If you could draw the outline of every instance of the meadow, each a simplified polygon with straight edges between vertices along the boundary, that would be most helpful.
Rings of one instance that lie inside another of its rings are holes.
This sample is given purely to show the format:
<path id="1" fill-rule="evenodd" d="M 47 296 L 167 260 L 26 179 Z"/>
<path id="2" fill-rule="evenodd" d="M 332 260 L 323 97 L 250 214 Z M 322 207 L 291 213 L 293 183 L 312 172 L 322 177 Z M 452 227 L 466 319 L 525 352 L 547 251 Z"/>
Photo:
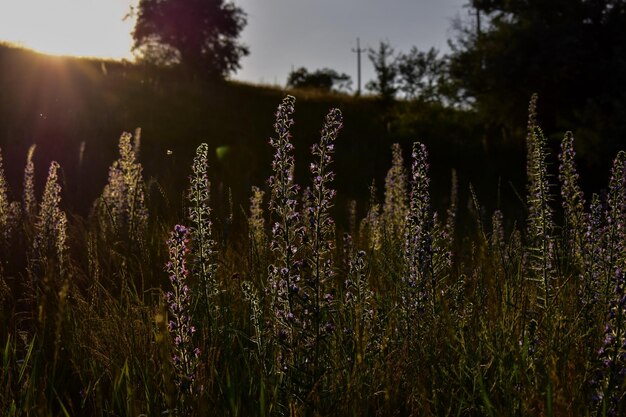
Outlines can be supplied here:
<path id="1" fill-rule="evenodd" d="M 572 133 L 565 133 L 555 154 L 536 120 L 537 97 L 531 100 L 524 155 L 526 165 L 512 164 L 523 178 L 516 209 L 490 208 L 497 199 L 472 186 L 462 162 L 459 172 L 437 164 L 444 149 L 455 152 L 449 145 L 377 143 L 364 156 L 373 156 L 386 172 L 382 182 L 349 174 L 367 172 L 341 158 L 357 158 L 360 148 L 341 144 L 345 134 L 356 128 L 370 144 L 367 119 L 359 118 L 349 98 L 336 97 L 338 109 L 323 100 L 301 106 L 291 94 L 281 98 L 268 89 L 273 106 L 253 108 L 259 120 L 270 120 L 263 146 L 270 162 L 241 178 L 238 166 L 263 157 L 251 151 L 239 162 L 221 163 L 214 143 L 150 142 L 152 137 L 176 137 L 177 130 L 156 134 L 148 121 L 144 128 L 119 135 L 115 155 L 101 142 L 80 146 L 81 108 L 63 113 L 77 123 L 74 146 L 42 141 L 28 148 L 24 134 L 4 143 L 0 173 L 0 323 L 0 408 L 6 416 L 255 415 L 455 415 L 617 416 L 626 413 L 626 239 L 626 152 L 617 153 L 600 193 L 582 193 Z M 227 120 L 227 138 L 251 120 Z M 312 118 L 317 126 L 295 145 L 294 139 Z M 239 185 L 230 188 L 217 180 L 232 174 Z M 157 104 L 155 120 L 168 116 L 167 105 Z M 15 134 L 22 122 L 1 120 Z M 180 123 L 181 129 L 202 129 L 213 140 L 210 129 Z M 148 176 L 145 171 L 162 171 L 158 180 Z M 163 99 L 175 106 L 177 101 L 164 91 Z M 434 190 L 447 189 L 447 197 L 435 197 Z M 100 181 L 87 174 L 102 168 Z M 117 125 L 102 118 L 102 130 Z M 36 184 L 41 172 L 47 173 L 42 187 Z M 60 162 L 39 163 L 58 154 Z M 223 105 L 239 108 L 233 97 Z M 69 109 L 51 105 L 49 113 Z M 363 203 L 360 188 L 370 195 Z"/>

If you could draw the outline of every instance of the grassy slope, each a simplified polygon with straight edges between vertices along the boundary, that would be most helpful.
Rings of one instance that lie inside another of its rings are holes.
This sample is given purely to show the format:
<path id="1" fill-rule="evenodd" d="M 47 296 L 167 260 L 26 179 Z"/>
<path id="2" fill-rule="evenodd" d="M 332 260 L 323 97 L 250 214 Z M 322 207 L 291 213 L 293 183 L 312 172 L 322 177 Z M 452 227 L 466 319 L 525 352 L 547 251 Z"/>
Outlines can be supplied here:
<path id="1" fill-rule="evenodd" d="M 108 166 L 115 159 L 120 132 L 143 128 L 141 158 L 148 178 L 155 176 L 170 200 L 180 200 L 180 192 L 185 186 L 193 153 L 198 143 L 207 142 L 212 150 L 227 145 L 230 151 L 219 161 L 214 153 L 211 163 L 215 190 L 231 188 L 236 203 L 246 206 L 250 185 L 263 185 L 270 172 L 271 150 L 266 140 L 273 134 L 274 110 L 286 92 L 279 89 L 231 82 L 214 84 L 191 80 L 174 72 L 117 62 L 51 57 L 9 47 L 0 47 L 0 141 L 6 161 L 7 177 L 17 197 L 27 148 L 34 142 L 38 146 L 35 157 L 40 187 L 49 161 L 58 160 L 64 169 L 66 203 L 79 212 L 85 213 L 104 185 Z M 336 186 L 339 191 L 337 210 L 344 210 L 348 200 L 367 201 L 367 186 L 375 178 L 380 192 L 389 163 L 391 142 L 401 142 L 408 160 L 411 143 L 415 139 L 425 142 L 431 152 L 433 185 L 436 205 L 443 208 L 449 187 L 450 168 L 458 168 L 462 192 L 471 180 L 482 195 L 494 194 L 498 176 L 503 172 L 523 172 L 520 158 L 510 165 L 491 163 L 493 154 L 476 139 L 481 134 L 471 115 L 425 105 L 400 103 L 391 111 L 372 98 L 357 99 L 347 96 L 292 92 L 297 98 L 294 132 L 299 182 L 304 183 L 311 144 L 317 141 L 325 113 L 332 107 L 339 107 L 344 113 L 345 126 L 337 143 Z M 79 166 L 79 150 L 82 140 L 86 144 L 83 163 Z"/>
<path id="2" fill-rule="evenodd" d="M 141 159 L 149 175 L 157 175 L 165 185 L 183 169 L 185 179 L 193 151 L 198 144 L 206 140 L 213 149 L 227 144 L 231 149 L 222 162 L 214 161 L 212 165 L 228 185 L 248 185 L 255 182 L 254 178 L 265 178 L 269 171 L 271 153 L 267 140 L 272 133 L 273 113 L 285 92 L 279 90 L 237 83 L 209 84 L 180 78 L 174 73 L 114 62 L 49 57 L 11 48 L 1 48 L 0 53 L 0 142 L 8 161 L 23 161 L 29 145 L 37 142 L 36 164 L 41 172 L 51 159 L 58 159 L 66 171 L 66 178 L 75 178 L 78 169 L 85 184 L 67 184 L 79 188 L 93 198 L 104 182 L 109 164 L 115 159 L 117 140 L 121 132 L 141 127 L 143 131 Z M 381 127 L 371 116 L 374 103 L 367 101 L 356 102 L 348 97 L 304 97 L 298 101 L 296 136 L 300 150 L 304 151 L 316 138 L 309 133 L 319 131 L 325 113 L 333 104 L 343 107 L 348 122 L 345 137 L 379 137 L 382 132 Z M 8 162 L 9 175 L 11 184 L 20 184 L 21 168 L 10 170 L 21 163 Z M 86 141 L 84 166 L 77 167 L 81 141 Z M 174 152 L 168 157 L 167 149 Z"/>

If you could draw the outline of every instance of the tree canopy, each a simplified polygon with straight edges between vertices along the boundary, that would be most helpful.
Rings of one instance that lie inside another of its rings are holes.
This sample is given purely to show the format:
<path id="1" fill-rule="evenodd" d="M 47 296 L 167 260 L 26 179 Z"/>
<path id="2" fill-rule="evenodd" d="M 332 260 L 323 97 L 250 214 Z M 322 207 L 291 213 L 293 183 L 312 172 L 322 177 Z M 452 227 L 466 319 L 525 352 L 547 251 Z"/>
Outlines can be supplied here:
<path id="1" fill-rule="evenodd" d="M 426 51 L 422 51 L 414 46 L 406 53 L 401 52 L 396 54 L 394 50 L 388 42 L 384 41 L 379 44 L 378 49 L 368 49 L 368 56 L 374 68 L 376 78 L 366 84 L 366 88 L 375 93 L 385 101 L 391 101 L 399 92 L 404 99 L 423 102 L 455 104 L 456 98 L 448 77 L 448 56 L 439 56 L 439 51 L 433 47 Z"/>
<path id="2" fill-rule="evenodd" d="M 402 53 L 397 56 L 396 63 L 398 78 L 398 84 L 400 91 L 404 94 L 407 99 L 417 99 L 426 102 L 441 102 L 446 93 L 445 88 L 447 84 L 446 78 L 447 64 L 446 57 L 440 58 L 438 49 L 431 48 L 427 51 L 420 51 L 414 45 L 408 53 Z"/>
<path id="3" fill-rule="evenodd" d="M 179 64 L 198 75 L 203 75 L 224 77 L 240 68 L 240 59 L 249 53 L 248 48 L 240 43 L 238 38 L 246 23 L 246 16 L 243 10 L 233 3 L 220 0 L 140 0 L 137 9 L 137 21 L 132 35 L 134 40 L 133 48 L 141 57 L 150 62 L 163 65 Z"/>
<path id="4" fill-rule="evenodd" d="M 539 94 L 541 106 L 540 121 L 549 131 L 570 129 L 579 126 L 589 132 L 595 131 L 606 139 L 615 138 L 626 133 L 625 115 L 626 93 L 623 87 L 626 81 L 626 0 L 473 0 L 467 5 L 473 8 L 477 19 L 460 25 L 458 38 L 452 43 L 453 51 L 451 59 L 450 74 L 462 87 L 465 97 L 474 102 L 477 109 L 494 123 L 504 127 L 523 126 L 529 99 L 534 92 Z M 609 119 L 612 126 L 606 126 Z"/>
<path id="5" fill-rule="evenodd" d="M 376 79 L 368 82 L 365 87 L 369 90 L 380 96 L 385 102 L 393 99 L 398 90 L 397 82 L 398 70 L 396 65 L 395 52 L 391 45 L 385 41 L 379 43 L 378 49 L 368 48 L 368 56 L 374 68 Z"/>
<path id="6" fill-rule="evenodd" d="M 289 74 L 287 82 L 287 86 L 293 88 L 310 88 L 325 91 L 329 91 L 333 90 L 338 91 L 349 91 L 351 84 L 351 77 L 343 72 L 341 74 L 334 70 L 326 68 L 316 70 L 310 73 L 305 67 L 300 67 Z"/>

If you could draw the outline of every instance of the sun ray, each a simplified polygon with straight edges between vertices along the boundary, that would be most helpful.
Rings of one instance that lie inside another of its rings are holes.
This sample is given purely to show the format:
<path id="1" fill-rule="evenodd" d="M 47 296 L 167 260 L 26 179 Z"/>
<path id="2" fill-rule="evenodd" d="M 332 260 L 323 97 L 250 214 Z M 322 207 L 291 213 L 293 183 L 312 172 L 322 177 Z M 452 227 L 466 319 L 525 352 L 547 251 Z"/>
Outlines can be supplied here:
<path id="1" fill-rule="evenodd" d="M 44 53 L 56 55 L 83 56 L 122 59 L 132 57 L 130 50 L 132 40 L 130 33 L 134 23 L 132 19 L 124 19 L 135 0 L 21 0 L 17 2 L 0 2 L 0 39 L 36 50 Z"/>

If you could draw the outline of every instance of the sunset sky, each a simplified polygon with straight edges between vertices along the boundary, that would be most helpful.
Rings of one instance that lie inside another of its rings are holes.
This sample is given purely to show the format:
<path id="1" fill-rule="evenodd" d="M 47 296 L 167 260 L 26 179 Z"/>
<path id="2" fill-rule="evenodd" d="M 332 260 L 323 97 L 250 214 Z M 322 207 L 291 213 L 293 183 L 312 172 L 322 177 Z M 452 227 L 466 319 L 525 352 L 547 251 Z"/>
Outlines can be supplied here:
<path id="1" fill-rule="evenodd" d="M 447 50 L 447 39 L 454 36 L 450 23 L 454 17 L 467 18 L 468 10 L 462 7 L 467 0 L 236 0 L 237 4 L 248 14 L 248 24 L 242 35 L 242 41 L 250 47 L 251 54 L 242 61 L 242 68 L 233 78 L 254 82 L 284 85 L 290 69 L 304 66 L 311 70 L 327 67 L 352 75 L 356 87 L 356 56 L 350 49 L 356 47 L 356 38 L 361 37 L 361 47 L 376 47 L 380 40 L 388 40 L 397 51 L 408 51 L 413 44 L 424 50 L 434 46 L 441 50 Z M 0 0 L 0 40 L 18 43 L 45 53 L 132 59 L 130 33 L 134 23 L 132 19 L 124 19 L 135 0 Z M 371 79 L 374 73 L 365 54 L 363 60 L 363 81 Z"/>
<path id="2" fill-rule="evenodd" d="M 55 54 L 123 58 L 131 58 L 130 48 L 131 44 L 130 32 L 134 23 L 128 18 L 125 22 L 123 18 L 129 11 L 129 0 L 0 0 L 0 40 L 14 42 L 43 52 Z"/>

